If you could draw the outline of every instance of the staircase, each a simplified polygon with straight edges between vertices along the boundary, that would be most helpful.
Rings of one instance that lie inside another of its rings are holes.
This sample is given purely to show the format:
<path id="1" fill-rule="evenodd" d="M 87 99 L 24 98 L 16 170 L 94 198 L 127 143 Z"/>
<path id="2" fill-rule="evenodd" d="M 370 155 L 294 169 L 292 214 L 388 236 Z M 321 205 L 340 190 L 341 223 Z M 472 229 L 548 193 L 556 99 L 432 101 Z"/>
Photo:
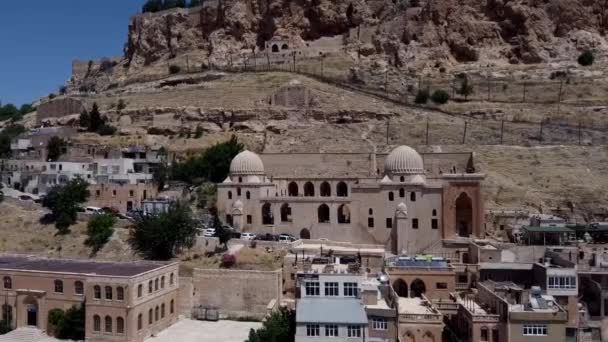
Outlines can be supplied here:
<path id="1" fill-rule="evenodd" d="M 28 327 L 23 327 L 12 331 L 4 335 L 0 335 L 0 342 L 59 342 L 60 340 L 54 338 L 49 336 L 44 332 L 36 328 Z"/>

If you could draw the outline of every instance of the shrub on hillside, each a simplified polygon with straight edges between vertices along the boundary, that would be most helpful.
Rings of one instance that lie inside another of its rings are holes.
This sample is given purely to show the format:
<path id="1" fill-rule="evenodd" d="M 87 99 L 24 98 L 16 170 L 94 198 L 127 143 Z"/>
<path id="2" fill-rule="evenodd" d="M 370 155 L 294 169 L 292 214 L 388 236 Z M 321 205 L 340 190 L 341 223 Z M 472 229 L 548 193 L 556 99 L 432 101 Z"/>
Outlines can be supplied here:
<path id="1" fill-rule="evenodd" d="M 172 74 L 176 74 L 180 72 L 181 71 L 181 67 L 177 65 L 170 65 L 169 68 L 169 73 Z"/>
<path id="2" fill-rule="evenodd" d="M 432 101 L 437 104 L 446 104 L 449 100 L 449 95 L 446 91 L 442 90 L 437 90 L 432 94 L 431 99 Z"/>
<path id="3" fill-rule="evenodd" d="M 87 200 L 89 196 L 88 187 L 88 182 L 81 178 L 76 178 L 63 185 L 58 185 L 51 188 L 47 193 L 42 202 L 43 206 L 51 210 L 55 225 L 61 235 L 69 233 L 69 226 L 76 222 L 78 207 Z"/>
<path id="4" fill-rule="evenodd" d="M 584 52 L 578 57 L 578 63 L 582 66 L 589 66 L 593 64 L 595 58 L 592 52 L 588 50 Z"/>
<path id="5" fill-rule="evenodd" d="M 429 91 L 425 89 L 421 89 L 423 90 L 419 90 L 415 98 L 415 103 L 418 104 L 425 104 L 428 102 L 429 96 Z"/>
<path id="6" fill-rule="evenodd" d="M 47 159 L 51 161 L 57 161 L 62 154 L 64 153 L 64 149 L 66 148 L 67 144 L 67 142 L 63 139 L 57 136 L 53 136 L 49 141 L 47 145 Z"/>
<path id="7" fill-rule="evenodd" d="M 111 215 L 107 214 L 97 214 L 92 217 L 88 223 L 87 228 L 87 234 L 88 238 L 85 241 L 85 245 L 92 247 L 94 253 L 96 253 L 108 242 L 114 231 L 113 227 L 116 221 L 115 217 Z"/>

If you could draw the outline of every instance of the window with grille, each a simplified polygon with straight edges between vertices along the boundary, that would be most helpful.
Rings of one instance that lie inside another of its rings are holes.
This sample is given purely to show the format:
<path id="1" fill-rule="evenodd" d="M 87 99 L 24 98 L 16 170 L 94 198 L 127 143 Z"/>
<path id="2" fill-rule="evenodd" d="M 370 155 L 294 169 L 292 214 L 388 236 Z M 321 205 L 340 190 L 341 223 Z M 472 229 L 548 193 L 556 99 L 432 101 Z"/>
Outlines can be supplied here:
<path id="1" fill-rule="evenodd" d="M 372 319 L 372 328 L 375 330 L 387 330 L 387 322 L 385 319 L 381 318 L 376 318 Z"/>
<path id="2" fill-rule="evenodd" d="M 319 282 L 306 282 L 305 285 L 305 290 L 306 296 L 319 296 L 320 294 L 320 286 Z"/>
<path id="3" fill-rule="evenodd" d="M 325 328 L 325 336 L 330 337 L 338 337 L 338 326 L 336 325 L 326 325 Z"/>
<path id="4" fill-rule="evenodd" d="M 318 324 L 308 324 L 306 327 L 307 335 L 305 335 L 311 337 L 320 336 L 320 328 Z"/>
<path id="5" fill-rule="evenodd" d="M 523 325 L 523 335 L 526 336 L 546 336 L 547 334 L 547 325 L 539 324 L 527 324 Z"/>
<path id="6" fill-rule="evenodd" d="M 344 285 L 344 296 L 347 297 L 357 297 L 358 293 L 358 285 L 357 283 L 349 282 L 345 282 Z"/>
<path id="7" fill-rule="evenodd" d="M 337 282 L 325 282 L 325 296 L 339 296 L 339 286 Z"/>
<path id="8" fill-rule="evenodd" d="M 359 326 L 355 326 L 349 325 L 347 330 L 348 332 L 348 337 L 361 337 L 361 327 Z"/>

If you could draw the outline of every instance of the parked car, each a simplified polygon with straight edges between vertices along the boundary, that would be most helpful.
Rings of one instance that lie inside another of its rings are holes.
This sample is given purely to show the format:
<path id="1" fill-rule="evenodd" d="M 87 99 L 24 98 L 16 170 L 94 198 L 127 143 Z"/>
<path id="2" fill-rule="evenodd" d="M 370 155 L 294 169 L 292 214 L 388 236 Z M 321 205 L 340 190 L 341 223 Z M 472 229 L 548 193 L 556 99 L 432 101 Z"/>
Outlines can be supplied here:
<path id="1" fill-rule="evenodd" d="M 103 213 L 103 210 L 101 208 L 97 207 L 96 207 L 88 206 L 90 207 L 85 207 L 85 213 L 90 214 L 98 214 Z"/>
<path id="2" fill-rule="evenodd" d="M 296 240 L 292 235 L 288 234 L 280 234 L 279 237 L 278 241 L 282 243 L 290 243 Z"/>
<path id="3" fill-rule="evenodd" d="M 256 238 L 256 240 L 265 241 L 278 241 L 278 236 L 268 233 L 267 234 L 259 235 Z"/>
<path id="4" fill-rule="evenodd" d="M 31 201 L 34 199 L 31 196 L 27 195 L 20 195 L 19 198 L 19 200 L 24 201 Z"/>
<path id="5" fill-rule="evenodd" d="M 242 233 L 241 235 L 241 239 L 244 240 L 254 240 L 256 237 L 256 235 L 252 233 Z"/>
<path id="6" fill-rule="evenodd" d="M 203 236 L 206 237 L 211 237 L 215 236 L 216 232 L 217 231 L 213 228 L 208 228 L 203 230 Z"/>

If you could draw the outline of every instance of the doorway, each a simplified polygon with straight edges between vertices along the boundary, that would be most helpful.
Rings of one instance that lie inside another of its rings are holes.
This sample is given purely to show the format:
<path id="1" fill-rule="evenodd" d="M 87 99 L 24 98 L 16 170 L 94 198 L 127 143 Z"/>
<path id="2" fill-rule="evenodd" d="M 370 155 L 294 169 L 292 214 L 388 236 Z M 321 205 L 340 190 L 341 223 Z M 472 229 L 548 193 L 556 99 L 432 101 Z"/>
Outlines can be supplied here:
<path id="1" fill-rule="evenodd" d="M 27 308 L 27 325 L 30 326 L 36 326 L 37 328 L 37 320 L 38 314 L 37 307 L 33 305 L 29 305 Z"/>

